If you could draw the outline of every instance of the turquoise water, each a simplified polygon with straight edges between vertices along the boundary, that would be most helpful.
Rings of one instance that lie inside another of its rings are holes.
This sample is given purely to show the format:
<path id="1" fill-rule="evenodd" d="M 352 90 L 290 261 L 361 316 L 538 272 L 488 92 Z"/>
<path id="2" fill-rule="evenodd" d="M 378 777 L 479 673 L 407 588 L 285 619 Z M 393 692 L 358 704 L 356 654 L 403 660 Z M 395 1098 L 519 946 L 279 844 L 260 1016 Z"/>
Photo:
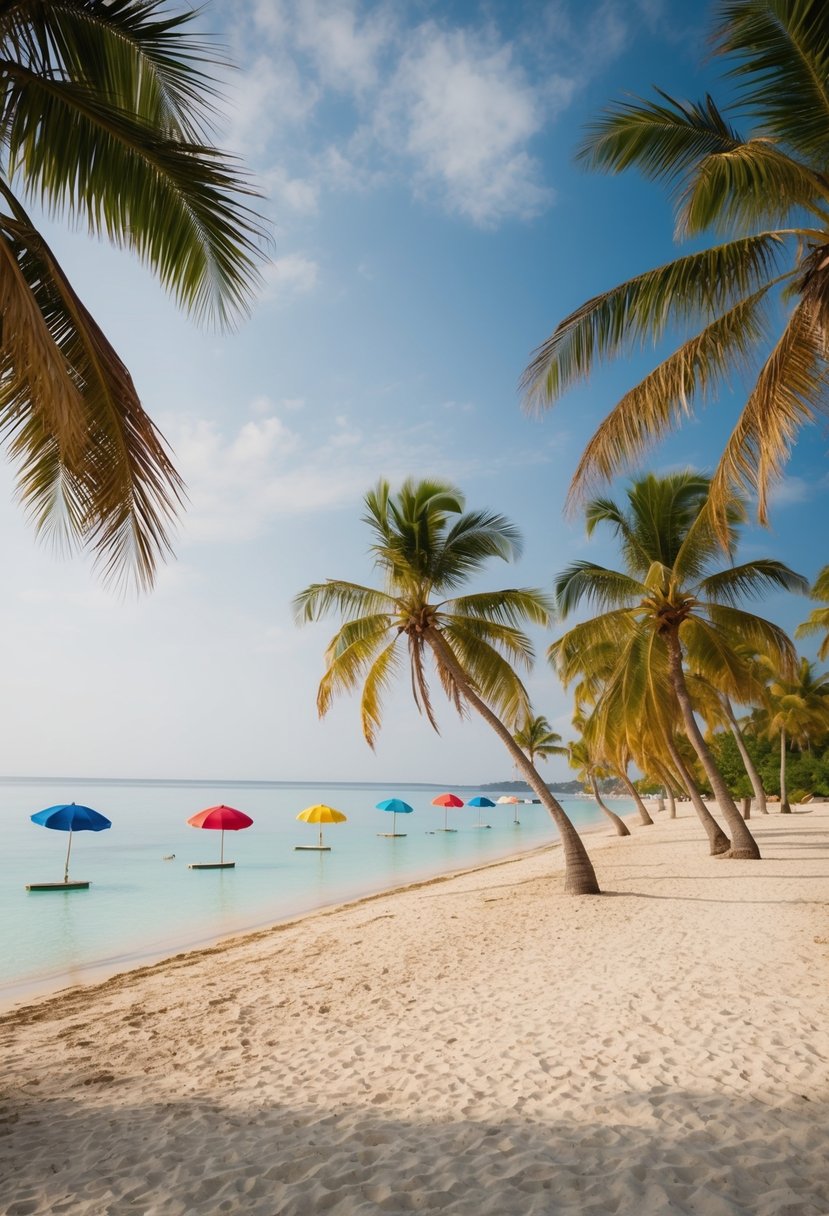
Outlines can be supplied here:
<path id="1" fill-rule="evenodd" d="M 455 833 L 443 833 L 444 811 L 430 804 L 441 787 L 398 787 L 297 783 L 74 782 L 0 781 L 3 863 L 0 872 L 0 911 L 4 942 L 0 965 L 0 1000 L 5 1006 L 28 995 L 89 979 L 328 905 L 554 842 L 557 833 L 542 806 L 519 805 L 519 826 L 514 825 L 512 805 L 481 811 L 489 830 L 477 828 L 478 810 L 466 807 L 447 812 Z M 67 835 L 31 824 L 29 814 L 56 803 L 73 800 L 97 809 L 113 821 L 110 831 L 74 833 L 69 878 L 91 881 L 89 891 L 26 892 L 25 883 L 62 881 Z M 225 859 L 237 862 L 234 870 L 191 871 L 187 864 L 219 859 L 220 833 L 190 828 L 185 821 L 191 815 L 218 802 L 239 808 L 255 819 L 251 829 L 225 834 Z M 295 852 L 294 845 L 315 843 L 318 828 L 296 821 L 297 812 L 319 801 L 345 812 L 348 822 L 323 828 L 331 853 Z M 414 806 L 414 814 L 397 817 L 398 840 L 377 835 L 392 830 L 392 816 L 374 809 L 374 803 L 394 795 Z M 594 825 L 602 817 L 592 800 L 561 800 L 578 825 Z M 455 787 L 464 802 L 479 791 Z"/>

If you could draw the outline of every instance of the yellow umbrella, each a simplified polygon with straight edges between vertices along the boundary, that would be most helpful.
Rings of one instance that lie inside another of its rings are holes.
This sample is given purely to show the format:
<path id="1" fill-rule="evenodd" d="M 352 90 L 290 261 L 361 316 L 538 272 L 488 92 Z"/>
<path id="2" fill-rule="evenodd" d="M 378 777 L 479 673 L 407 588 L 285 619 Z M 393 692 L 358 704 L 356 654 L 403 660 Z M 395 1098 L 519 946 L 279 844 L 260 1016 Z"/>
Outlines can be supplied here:
<path id="1" fill-rule="evenodd" d="M 305 809 L 296 816 L 297 820 L 320 825 L 318 845 L 301 845 L 295 846 L 295 850 L 315 850 L 330 851 L 330 846 L 323 845 L 322 824 L 343 822 L 347 820 L 346 815 L 324 804 L 316 804 Z"/>

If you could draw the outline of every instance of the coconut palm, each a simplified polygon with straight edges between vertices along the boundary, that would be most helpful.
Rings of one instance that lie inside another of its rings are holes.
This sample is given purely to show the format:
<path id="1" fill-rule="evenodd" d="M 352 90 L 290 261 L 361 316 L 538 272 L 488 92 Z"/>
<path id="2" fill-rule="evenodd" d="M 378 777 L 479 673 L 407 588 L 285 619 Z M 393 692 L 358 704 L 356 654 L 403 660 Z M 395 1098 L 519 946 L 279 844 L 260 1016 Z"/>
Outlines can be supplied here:
<path id="1" fill-rule="evenodd" d="M 794 675 L 790 678 L 777 674 L 770 680 L 767 691 L 767 703 L 761 719 L 768 737 L 780 739 L 780 783 L 781 813 L 791 813 L 786 784 L 786 766 L 787 746 L 793 744 L 802 749 L 826 735 L 829 730 L 829 672 L 817 673 L 813 663 L 801 657 Z"/>
<path id="2" fill-rule="evenodd" d="M 618 836 L 630 836 L 630 830 L 620 816 L 611 810 L 602 798 L 597 779 L 609 775 L 597 756 L 595 746 L 587 735 L 583 734 L 581 738 L 570 743 L 568 747 L 570 768 L 574 769 L 582 782 L 590 785 L 595 802 L 613 825 Z M 581 728 L 585 726 L 584 719 L 574 720 L 574 724 Z"/>
<path id="3" fill-rule="evenodd" d="M 760 857 L 757 845 L 734 802 L 697 723 L 684 670 L 684 651 L 692 650 L 696 668 L 704 672 L 716 669 L 737 670 L 740 660 L 735 648 L 741 644 L 777 656 L 782 667 L 793 663 L 793 646 L 780 628 L 735 606 L 742 597 L 769 589 L 802 590 L 805 581 L 777 560 L 763 559 L 721 569 L 722 550 L 708 510 L 709 478 L 687 471 L 659 478 L 651 474 L 631 483 L 625 508 L 604 497 L 586 505 L 588 534 L 600 524 L 610 525 L 620 542 L 625 569 L 620 573 L 583 560 L 574 563 L 556 579 L 558 613 L 564 619 L 583 602 L 597 607 L 599 615 L 576 626 L 555 644 L 551 657 L 559 661 L 587 646 L 616 641 L 619 653 L 614 678 L 625 686 L 624 704 L 643 706 L 649 699 L 664 700 L 664 690 L 656 698 L 651 687 L 668 685 L 678 703 L 685 732 L 699 759 L 730 830 L 733 857 Z M 734 500 L 727 512 L 729 556 L 733 552 L 745 508 Z"/>
<path id="4" fill-rule="evenodd" d="M 578 155 L 587 167 L 614 174 L 632 168 L 668 188 L 675 209 L 677 238 L 695 243 L 704 232 L 718 238 L 712 247 L 693 250 L 591 299 L 567 316 L 536 352 L 522 380 L 530 405 L 551 406 L 571 385 L 585 379 L 598 361 L 626 355 L 679 333 L 680 346 L 622 397 L 587 444 L 571 484 L 571 504 L 598 480 L 608 480 L 687 416 L 694 404 L 717 400 L 731 381 L 749 376 L 753 384 L 711 481 L 711 504 L 718 531 L 726 535 L 726 506 L 734 490 L 756 490 L 760 521 L 767 520 L 767 488 L 780 474 L 799 428 L 827 407 L 829 316 L 829 182 L 826 175 L 826 150 L 829 139 L 829 9 L 814 0 L 718 0 L 714 44 L 738 90 L 731 110 L 750 125 L 743 135 L 710 96 L 697 103 L 683 102 L 658 89 L 655 98 L 616 102 L 591 125 Z"/>
<path id="5" fill-rule="evenodd" d="M 551 601 L 538 590 L 525 588 L 456 594 L 492 558 L 509 560 L 520 554 L 520 537 L 515 527 L 502 516 L 484 510 L 466 511 L 463 495 L 445 482 L 408 479 L 395 496 L 384 479 L 366 495 L 364 520 L 372 535 L 371 553 L 385 580 L 382 590 L 334 578 L 308 587 L 294 599 L 298 622 L 315 621 L 334 613 L 344 620 L 325 652 L 326 669 L 318 688 L 317 705 L 320 717 L 326 714 L 336 694 L 361 688 L 361 715 L 364 738 L 373 747 L 381 724 L 383 694 L 404 665 L 406 650 L 414 700 L 433 728 L 437 729 L 426 666 L 430 659 L 445 693 L 460 714 L 474 708 L 499 736 L 520 771 L 552 817 L 561 836 L 565 860 L 565 890 L 576 894 L 599 892 L 591 861 L 574 827 L 510 732 L 531 713 L 528 695 L 515 666 L 528 668 L 534 656 L 530 640 L 520 627 L 526 622 L 545 626 L 550 620 Z"/>
<path id="6" fill-rule="evenodd" d="M 151 585 L 158 561 L 168 553 L 170 524 L 182 497 L 182 485 L 162 439 L 143 408 L 129 372 L 78 295 L 28 209 L 32 202 L 136 253 L 183 308 L 199 318 L 224 326 L 245 311 L 256 274 L 261 223 L 241 200 L 252 192 L 236 162 L 210 145 L 209 130 L 216 92 L 211 73 L 217 62 L 204 41 L 187 29 L 196 11 L 170 12 L 162 0 L 22 0 L 0 6 L 0 85 L 3 97 L 0 130 L 0 363 L 0 426 L 17 471 L 19 496 L 38 532 L 65 544 L 89 547 L 109 580 L 132 578 L 140 586 Z"/>
<path id="7" fill-rule="evenodd" d="M 729 695 L 722 687 L 717 687 L 719 673 L 711 673 L 710 679 L 696 674 L 689 675 L 688 683 L 695 706 L 711 731 L 723 727 L 731 732 L 753 791 L 758 810 L 763 814 L 767 814 L 766 797 L 759 772 L 746 746 L 742 731 Z M 765 686 L 754 673 L 758 671 L 759 665 L 753 656 L 746 655 L 746 680 L 738 682 L 740 701 L 744 704 L 762 704 L 765 696 Z M 734 687 L 732 682 L 731 686 L 732 696 Z"/>
<path id="8" fill-rule="evenodd" d="M 554 755 L 568 756 L 568 748 L 561 745 L 561 735 L 553 731 L 546 717 L 540 715 L 529 716 L 520 728 L 513 732 L 513 738 L 532 764 L 538 759 L 545 760 Z"/>
<path id="9" fill-rule="evenodd" d="M 822 632 L 823 636 L 816 656 L 822 661 L 829 657 L 829 566 L 825 566 L 818 575 L 809 593 L 812 599 L 822 601 L 824 606 L 813 609 L 806 621 L 799 625 L 795 631 L 795 636 L 799 638 L 813 635 Z"/>

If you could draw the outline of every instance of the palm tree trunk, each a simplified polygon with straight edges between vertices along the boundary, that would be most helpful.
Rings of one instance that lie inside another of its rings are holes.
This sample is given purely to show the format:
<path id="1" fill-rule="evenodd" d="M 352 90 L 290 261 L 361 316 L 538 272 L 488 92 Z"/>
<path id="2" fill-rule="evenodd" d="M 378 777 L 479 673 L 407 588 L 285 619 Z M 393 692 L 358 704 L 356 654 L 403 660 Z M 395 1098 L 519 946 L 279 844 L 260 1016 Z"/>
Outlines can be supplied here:
<path id="1" fill-rule="evenodd" d="M 675 797 L 672 786 L 668 783 L 666 783 L 666 793 L 668 804 L 668 816 L 671 820 L 676 818 L 676 806 Z"/>
<path id="2" fill-rule="evenodd" d="M 605 804 L 601 797 L 597 782 L 595 776 L 591 773 L 589 778 L 595 800 L 600 808 L 607 816 L 614 825 L 618 835 L 623 836 L 629 836 L 630 832 L 627 826 L 622 819 Z"/>
<path id="3" fill-rule="evenodd" d="M 653 826 L 653 821 L 646 808 L 634 784 L 630 780 L 626 771 L 620 767 L 617 771 L 622 782 L 628 791 L 636 806 L 638 811 L 641 823 L 646 826 Z"/>
<path id="4" fill-rule="evenodd" d="M 781 728 L 780 739 L 780 781 L 781 813 L 786 814 L 791 813 L 791 808 L 789 803 L 786 785 L 786 740 L 785 729 Z"/>
<path id="5" fill-rule="evenodd" d="M 768 814 L 766 803 L 766 797 L 760 776 L 753 761 L 746 748 L 743 736 L 736 719 L 729 698 L 722 693 L 721 698 L 728 720 L 730 728 L 733 734 L 747 774 L 750 780 L 758 810 L 764 814 Z"/>
<path id="6" fill-rule="evenodd" d="M 460 665 L 438 630 L 428 627 L 423 631 L 423 636 L 442 666 L 450 671 L 453 679 L 464 700 L 477 711 L 492 728 L 504 744 L 516 765 L 553 819 L 561 838 L 565 864 L 565 892 L 571 894 L 599 894 L 600 890 L 593 866 L 582 840 L 566 813 L 553 796 L 538 772 L 515 742 L 509 730 L 475 692 Z"/>
<path id="7" fill-rule="evenodd" d="M 695 719 L 693 707 L 684 676 L 681 647 L 676 631 L 666 633 L 671 681 L 679 704 L 687 736 L 697 754 L 711 786 L 715 798 L 725 818 L 731 834 L 732 846 L 728 853 L 722 855 L 740 859 L 760 859 L 759 847 L 742 817 L 714 760 Z"/>
<path id="8" fill-rule="evenodd" d="M 732 843 L 706 806 L 700 790 L 691 772 L 685 763 L 673 739 L 667 735 L 666 746 L 677 774 L 688 792 L 697 814 L 708 836 L 711 855 L 719 855 L 729 851 Z"/>

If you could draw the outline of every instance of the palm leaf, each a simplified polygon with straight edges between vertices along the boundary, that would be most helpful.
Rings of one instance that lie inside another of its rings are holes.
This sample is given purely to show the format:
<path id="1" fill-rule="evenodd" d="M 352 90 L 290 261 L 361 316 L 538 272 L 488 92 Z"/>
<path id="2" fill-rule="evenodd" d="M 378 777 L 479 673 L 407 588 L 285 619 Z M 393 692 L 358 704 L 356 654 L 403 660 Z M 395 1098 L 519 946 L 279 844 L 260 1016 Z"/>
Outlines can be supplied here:
<path id="1" fill-rule="evenodd" d="M 748 563 L 728 568 L 711 575 L 701 581 L 698 588 L 699 594 L 718 603 L 734 605 L 745 596 L 758 596 L 769 590 L 784 590 L 796 594 L 804 595 L 808 593 L 808 581 L 781 562 L 773 559 L 757 559 Z"/>
<path id="2" fill-rule="evenodd" d="M 734 61 L 729 73 L 738 83 L 741 108 L 761 118 L 764 129 L 772 136 L 788 144 L 823 169 L 829 136 L 829 15 L 820 0 L 792 0 L 784 4 L 768 0 L 720 0 L 718 7 L 719 24 L 715 36 L 716 51 Z"/>
<path id="3" fill-rule="evenodd" d="M 360 712 L 364 736 L 372 750 L 382 722 L 382 704 L 383 696 L 400 670 L 399 637 L 395 637 L 379 654 L 367 672 L 361 696 Z"/>
<path id="4" fill-rule="evenodd" d="M 659 342 L 669 326 L 717 316 L 767 286 L 767 280 L 774 276 L 784 237 L 772 231 L 739 238 L 702 251 L 693 252 L 645 273 L 591 299 L 563 320 L 548 340 L 538 347 L 520 382 L 530 407 L 543 408 L 553 403 L 578 380 L 586 378 L 596 361 L 615 357 L 625 349 Z M 715 345 L 709 340 L 709 363 L 714 361 Z"/>
<path id="5" fill-rule="evenodd" d="M 582 499 L 597 482 L 609 480 L 638 460 L 669 430 L 676 427 L 692 413 L 691 404 L 697 394 L 704 400 L 714 398 L 748 367 L 753 353 L 764 338 L 764 313 L 767 294 L 787 276 L 778 276 L 722 313 L 665 359 L 638 384 L 626 392 L 600 424 L 582 453 L 568 491 L 565 510 L 572 513 Z"/>
<path id="6" fill-rule="evenodd" d="M 340 580 L 327 580 L 323 583 L 313 584 L 297 595 L 292 603 L 297 623 L 316 621 L 334 613 L 346 616 L 357 611 L 363 615 L 378 614 L 393 614 L 398 604 L 387 593 L 361 585 Z"/>
<path id="7" fill-rule="evenodd" d="M 528 621 L 543 627 L 549 626 L 554 606 L 552 598 L 536 588 L 512 588 L 493 592 L 476 593 L 452 599 L 441 605 L 442 612 L 501 622 L 516 626 Z"/>
<path id="8" fill-rule="evenodd" d="M 768 493 L 771 484 L 779 479 L 799 428 L 814 417 L 816 407 L 825 408 L 825 370 L 823 329 L 813 307 L 805 302 L 795 308 L 784 331 L 765 363 L 712 477 L 710 503 L 716 527 L 722 533 L 724 513 L 737 491 L 756 490 L 758 517 L 763 524 L 768 523 Z"/>
<path id="9" fill-rule="evenodd" d="M 563 619 L 583 602 L 591 604 L 603 611 L 630 604 L 646 594 L 646 587 L 640 581 L 620 572 L 610 570 L 587 561 L 580 560 L 573 563 L 556 578 L 555 585 L 557 614 Z"/>

